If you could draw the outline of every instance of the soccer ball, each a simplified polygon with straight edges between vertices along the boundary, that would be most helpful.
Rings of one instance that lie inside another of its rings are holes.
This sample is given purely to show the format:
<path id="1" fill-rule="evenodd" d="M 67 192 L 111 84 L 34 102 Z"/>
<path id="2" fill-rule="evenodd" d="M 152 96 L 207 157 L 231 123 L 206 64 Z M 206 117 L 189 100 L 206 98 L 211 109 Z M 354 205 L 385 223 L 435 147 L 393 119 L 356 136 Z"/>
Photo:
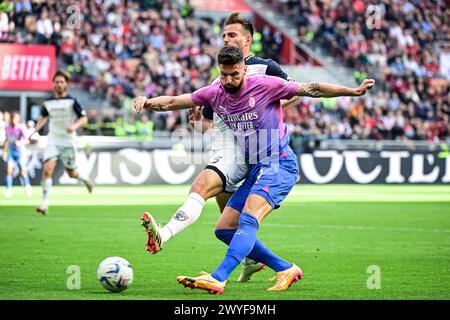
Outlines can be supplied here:
<path id="1" fill-rule="evenodd" d="M 130 286 L 133 281 L 133 269 L 129 262 L 125 259 L 120 257 L 108 257 L 102 261 L 98 267 L 97 272 L 97 276 L 102 286 L 106 289 L 112 292 L 120 292 L 124 290 Z"/>

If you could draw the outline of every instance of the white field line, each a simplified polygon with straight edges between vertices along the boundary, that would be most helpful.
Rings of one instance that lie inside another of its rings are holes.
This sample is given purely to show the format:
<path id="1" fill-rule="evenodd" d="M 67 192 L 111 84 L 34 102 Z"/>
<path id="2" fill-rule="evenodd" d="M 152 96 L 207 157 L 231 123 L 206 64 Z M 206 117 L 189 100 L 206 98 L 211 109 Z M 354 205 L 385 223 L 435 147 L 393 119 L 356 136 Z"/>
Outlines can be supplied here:
<path id="1" fill-rule="evenodd" d="M 162 195 L 155 197 L 136 197 L 126 196 L 109 198 L 105 197 L 90 199 L 74 197 L 73 199 L 57 199 L 55 196 L 50 202 L 50 206 L 59 206 L 63 205 L 72 206 L 105 206 L 148 205 L 180 205 L 186 200 L 184 196 L 171 195 L 163 196 Z M 392 196 L 385 198 L 376 197 L 372 198 L 360 197 L 356 199 L 354 197 L 350 198 L 338 197 L 334 198 L 330 197 L 318 197 L 305 199 L 288 197 L 285 201 L 282 202 L 281 206 L 289 204 L 301 206 L 316 205 L 326 205 L 330 203 L 348 202 L 353 203 L 391 203 L 408 202 L 412 204 L 416 202 L 426 202 L 430 203 L 437 202 L 448 202 L 450 208 L 450 197 L 437 195 L 433 196 L 426 196 L 410 195 L 407 197 L 402 197 Z M 10 207 L 17 206 L 37 206 L 41 200 L 37 198 L 35 199 L 8 199 L 6 200 L 0 199 L 0 210 Z M 207 205 L 215 205 L 215 200 L 211 199 L 207 201 Z"/>
<path id="2" fill-rule="evenodd" d="M 305 186 L 299 185 L 294 188 L 283 203 L 290 204 L 306 205 L 310 204 L 321 205 L 330 202 L 367 202 L 433 202 L 437 201 L 450 203 L 450 186 L 413 186 L 409 188 L 405 186 L 382 187 L 378 186 L 356 186 L 350 187 L 346 185 L 338 186 L 333 185 L 317 186 Z M 149 186 L 101 187 L 95 188 L 93 194 L 88 194 L 82 185 L 69 187 L 61 186 L 52 187 L 50 198 L 50 205 L 64 205 L 89 206 L 96 205 L 100 206 L 117 205 L 181 205 L 189 192 L 189 186 Z M 1 196 L 5 188 L 0 187 L 0 211 L 13 206 L 34 206 L 39 204 L 41 200 L 41 187 L 33 187 L 34 196 L 29 199 L 25 197 L 23 187 L 14 187 L 14 196 L 10 199 L 6 199 Z M 215 204 L 215 199 L 210 199 L 207 204 Z"/>
<path id="3" fill-rule="evenodd" d="M 343 225 L 336 225 L 314 224 L 293 224 L 271 223 L 263 223 L 262 225 L 269 228 L 273 227 L 278 228 L 309 228 L 332 229 L 336 229 L 356 231 L 380 231 L 403 232 L 421 232 L 444 233 L 450 233 L 450 229 L 435 229 L 421 228 L 399 227 L 385 227 L 365 226 Z M 202 223 L 205 225 L 212 226 L 215 224 L 209 223 Z"/>
<path id="4" fill-rule="evenodd" d="M 268 223 L 263 225 L 269 227 L 294 228 L 311 228 L 334 229 L 341 229 L 357 231 L 388 231 L 411 232 L 422 232 L 445 233 L 450 233 L 450 229 L 435 229 L 421 228 L 399 227 L 381 227 L 369 226 L 335 225 L 309 224 L 308 225 L 302 224 L 286 224 L 272 223 Z"/>
<path id="5" fill-rule="evenodd" d="M 293 228 L 297 229 L 302 228 L 309 229 L 307 228 L 320 229 L 333 229 L 355 231 L 370 231 L 381 232 L 385 231 L 390 232 L 402 232 L 406 233 L 411 232 L 424 232 L 450 234 L 450 229 L 430 228 L 422 228 L 400 227 L 390 227 L 368 226 L 346 225 L 313 224 L 297 224 L 271 223 L 263 223 L 264 228 Z M 134 216 L 122 217 L 109 217 L 107 220 L 117 222 L 127 222 L 131 220 L 135 220 L 138 221 L 139 213 Z M 84 221 L 88 222 L 96 219 L 96 217 L 88 217 L 84 218 L 76 217 L 77 221 Z M 67 217 L 49 215 L 50 220 L 67 220 Z M 212 231 L 216 222 L 200 222 L 201 225 L 210 227 Z"/>

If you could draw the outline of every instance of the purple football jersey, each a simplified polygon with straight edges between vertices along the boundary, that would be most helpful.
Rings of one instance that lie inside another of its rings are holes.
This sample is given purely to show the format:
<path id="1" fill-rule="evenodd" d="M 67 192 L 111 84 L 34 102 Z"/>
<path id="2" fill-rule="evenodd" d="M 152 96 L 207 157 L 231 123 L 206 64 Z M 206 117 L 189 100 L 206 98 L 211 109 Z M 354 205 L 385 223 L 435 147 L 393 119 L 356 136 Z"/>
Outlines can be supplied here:
<path id="1" fill-rule="evenodd" d="M 6 138 L 8 143 L 8 147 L 10 151 L 17 151 L 21 149 L 21 140 L 25 139 L 25 136 L 23 130 L 20 126 L 13 127 L 9 125 L 5 128 Z"/>
<path id="2" fill-rule="evenodd" d="M 281 99 L 291 99 L 299 89 L 298 83 L 284 80 L 278 77 L 263 75 L 248 76 L 243 86 L 236 94 L 228 94 L 220 82 L 209 85 L 192 93 L 191 98 L 196 105 L 210 105 L 216 114 L 221 117 L 234 133 L 239 143 L 244 149 L 247 156 L 251 158 L 249 163 L 256 163 L 262 161 L 265 156 L 280 152 L 289 145 L 289 139 L 282 115 Z"/>

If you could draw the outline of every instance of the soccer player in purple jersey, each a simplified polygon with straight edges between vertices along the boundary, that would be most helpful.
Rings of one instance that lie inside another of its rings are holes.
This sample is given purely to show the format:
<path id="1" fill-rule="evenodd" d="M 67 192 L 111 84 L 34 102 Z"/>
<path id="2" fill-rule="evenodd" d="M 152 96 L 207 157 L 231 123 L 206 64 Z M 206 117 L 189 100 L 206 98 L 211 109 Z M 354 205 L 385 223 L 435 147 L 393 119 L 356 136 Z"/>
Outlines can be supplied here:
<path id="1" fill-rule="evenodd" d="M 324 83 L 310 83 L 302 84 L 264 75 L 247 77 L 242 50 L 232 46 L 225 46 L 220 51 L 218 57 L 220 72 L 220 82 L 200 89 L 191 94 L 186 94 L 174 97 L 166 96 L 153 98 L 139 97 L 135 99 L 134 106 L 137 113 L 145 108 L 156 111 L 167 111 L 191 108 L 197 105 L 210 105 L 213 109 L 233 131 L 238 141 L 245 152 L 247 160 L 251 168 L 243 184 L 229 201 L 216 226 L 216 236 L 229 246 L 228 250 L 222 262 L 212 273 L 196 277 L 180 276 L 176 278 L 178 282 L 188 287 L 206 290 L 211 293 L 223 293 L 229 275 L 246 256 L 256 261 L 262 262 L 277 273 L 277 283 L 267 290 L 276 291 L 286 290 L 303 275 L 298 266 L 279 257 L 268 249 L 256 236 L 260 224 L 271 211 L 278 208 L 297 181 L 299 176 L 296 156 L 289 146 L 289 138 L 282 118 L 281 99 L 289 99 L 295 96 L 326 97 L 349 96 L 360 96 L 375 85 L 375 80 L 365 79 L 358 88 L 351 88 Z"/>
<path id="2" fill-rule="evenodd" d="M 3 145 L 3 160 L 7 162 L 6 168 L 7 172 L 5 180 L 6 186 L 5 197 L 9 198 L 12 196 L 13 176 L 15 166 L 17 165 L 20 171 L 20 178 L 21 184 L 25 187 L 26 195 L 31 198 L 32 194 L 32 190 L 27 172 L 25 155 L 23 149 L 26 142 L 26 139 L 23 128 L 21 125 L 21 117 L 19 113 L 15 112 L 12 115 L 10 124 L 6 126 L 5 131 L 6 138 Z"/>

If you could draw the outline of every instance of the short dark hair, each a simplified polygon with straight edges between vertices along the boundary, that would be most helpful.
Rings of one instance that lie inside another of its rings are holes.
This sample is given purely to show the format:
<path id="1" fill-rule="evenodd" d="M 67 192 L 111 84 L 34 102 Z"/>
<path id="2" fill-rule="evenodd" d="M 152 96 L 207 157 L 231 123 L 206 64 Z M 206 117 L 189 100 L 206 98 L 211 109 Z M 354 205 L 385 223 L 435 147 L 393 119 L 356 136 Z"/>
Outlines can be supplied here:
<path id="1" fill-rule="evenodd" d="M 247 30 L 251 35 L 253 38 L 254 29 L 253 25 L 250 20 L 249 20 L 245 18 L 241 17 L 239 12 L 234 12 L 228 17 L 224 24 L 224 26 L 230 25 L 233 24 L 241 24 L 245 30 Z"/>
<path id="2" fill-rule="evenodd" d="M 244 61 L 244 57 L 243 52 L 240 48 L 233 46 L 229 45 L 225 45 L 227 46 L 222 47 L 218 55 L 218 62 L 219 64 L 228 65 L 232 65 L 240 63 Z"/>
<path id="3" fill-rule="evenodd" d="M 62 70 L 57 70 L 54 75 L 52 79 L 54 83 L 56 77 L 61 76 L 67 81 L 65 82 L 69 82 L 70 81 L 70 77 L 68 73 Z"/>

